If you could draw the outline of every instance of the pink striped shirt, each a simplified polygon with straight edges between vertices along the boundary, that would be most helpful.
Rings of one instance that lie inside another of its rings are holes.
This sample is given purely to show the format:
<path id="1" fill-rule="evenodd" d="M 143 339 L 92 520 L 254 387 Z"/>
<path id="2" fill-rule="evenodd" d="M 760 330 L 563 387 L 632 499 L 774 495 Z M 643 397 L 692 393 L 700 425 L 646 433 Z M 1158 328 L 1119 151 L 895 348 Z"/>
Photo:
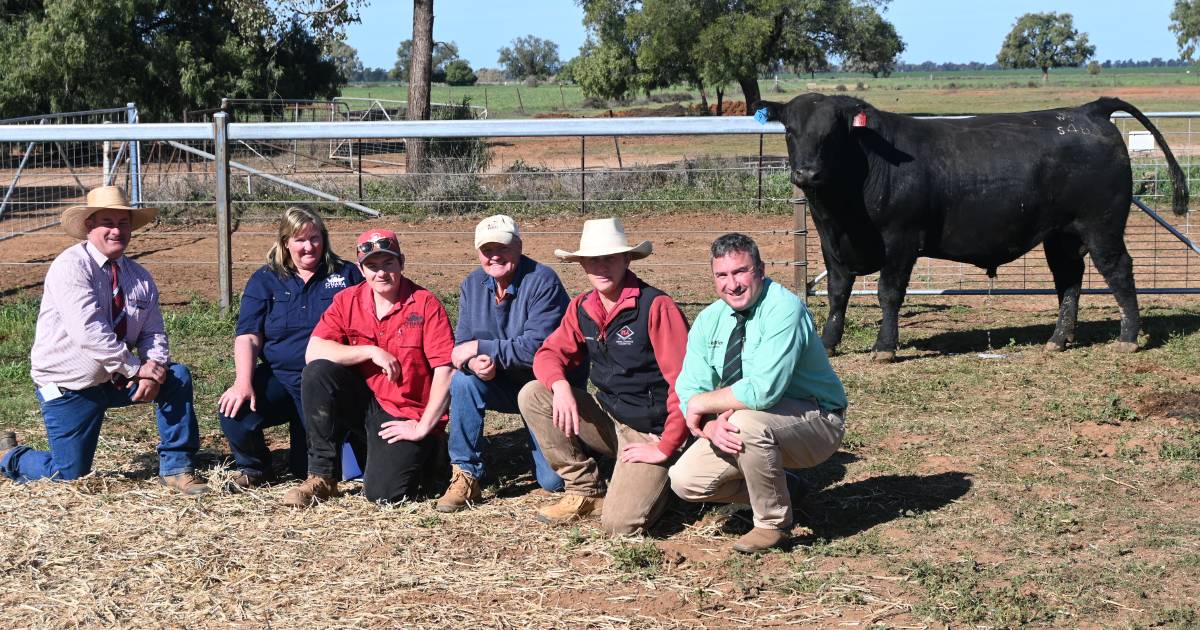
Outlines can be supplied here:
<path id="1" fill-rule="evenodd" d="M 156 286 L 147 269 L 125 256 L 117 259 L 119 283 L 124 292 L 127 326 L 125 339 L 117 339 L 112 322 L 112 287 L 106 258 L 85 241 L 62 252 L 52 263 L 46 275 L 31 356 L 31 378 L 38 387 L 54 384 L 63 389 L 79 390 L 110 381 L 115 374 L 133 377 L 144 360 L 169 363 L 169 349 Z"/>

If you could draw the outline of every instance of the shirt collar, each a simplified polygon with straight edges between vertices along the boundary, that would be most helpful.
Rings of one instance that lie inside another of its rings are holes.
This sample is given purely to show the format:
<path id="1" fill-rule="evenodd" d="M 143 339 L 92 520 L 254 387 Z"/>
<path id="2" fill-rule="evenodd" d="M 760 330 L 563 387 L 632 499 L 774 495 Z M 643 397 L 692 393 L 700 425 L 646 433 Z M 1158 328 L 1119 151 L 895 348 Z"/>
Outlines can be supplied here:
<path id="1" fill-rule="evenodd" d="M 390 311 L 381 318 L 377 318 L 381 320 L 386 318 L 405 307 L 409 303 L 414 301 L 415 286 L 407 276 L 401 278 L 400 287 L 400 292 L 397 300 Z M 360 286 L 364 287 L 360 299 L 360 304 L 369 314 L 375 315 L 374 293 L 369 284 L 364 281 Z"/>
<path id="2" fill-rule="evenodd" d="M 505 290 L 506 297 L 510 295 L 515 296 L 518 292 L 521 281 L 531 266 L 532 259 L 527 258 L 523 253 L 517 264 L 512 278 Z M 484 273 L 483 285 L 486 287 L 490 294 L 494 296 L 496 292 L 497 284 L 496 279 Z"/>
<path id="3" fill-rule="evenodd" d="M 84 241 L 83 246 L 86 252 L 97 265 L 102 268 L 110 261 L 107 257 L 103 255 L 88 241 Z M 112 262 L 114 262 L 119 270 L 124 268 L 120 261 L 124 259 L 124 254 L 122 256 Z"/>
<path id="4" fill-rule="evenodd" d="M 613 312 L 615 313 L 627 300 L 631 299 L 636 300 L 640 295 L 640 280 L 631 270 L 627 270 L 620 295 L 614 304 Z M 590 291 L 585 299 L 587 303 L 586 305 L 591 311 L 599 313 L 604 313 L 603 307 L 600 301 L 599 291 L 594 290 Z"/>

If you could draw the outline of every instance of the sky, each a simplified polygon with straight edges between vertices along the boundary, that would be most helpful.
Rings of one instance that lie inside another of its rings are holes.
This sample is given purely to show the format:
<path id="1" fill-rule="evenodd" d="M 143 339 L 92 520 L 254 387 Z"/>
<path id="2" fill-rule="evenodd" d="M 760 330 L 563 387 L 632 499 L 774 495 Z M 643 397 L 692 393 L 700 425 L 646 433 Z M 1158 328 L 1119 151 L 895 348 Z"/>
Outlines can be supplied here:
<path id="1" fill-rule="evenodd" d="M 1144 0 L 1136 5 L 1126 0 L 1005 0 L 994 2 L 974 0 L 893 0 L 884 13 L 908 46 L 900 58 L 909 63 L 993 61 L 1005 35 L 1010 31 L 1017 17 L 1028 12 L 1068 12 L 1073 14 L 1076 29 L 1087 33 L 1099 60 L 1174 58 L 1179 55 L 1174 35 L 1168 31 L 1169 15 L 1175 0 Z M 532 35 L 555 42 L 563 62 L 575 56 L 585 37 L 581 10 L 574 0 L 434 0 L 434 41 L 456 42 L 462 58 L 468 60 L 473 68 L 497 67 L 498 50 L 521 36 Z M 412 32 L 412 3 L 407 0 L 373 0 L 360 11 L 362 22 L 347 28 L 348 43 L 357 49 L 365 66 L 389 69 L 394 65 L 396 48 Z"/>

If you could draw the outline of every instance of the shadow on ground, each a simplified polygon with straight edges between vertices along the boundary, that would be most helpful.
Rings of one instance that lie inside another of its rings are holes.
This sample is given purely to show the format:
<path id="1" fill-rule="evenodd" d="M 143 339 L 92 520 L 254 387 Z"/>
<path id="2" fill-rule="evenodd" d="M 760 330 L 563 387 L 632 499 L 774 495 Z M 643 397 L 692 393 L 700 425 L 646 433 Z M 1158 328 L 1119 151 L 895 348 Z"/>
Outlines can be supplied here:
<path id="1" fill-rule="evenodd" d="M 1044 324 L 1004 327 L 990 329 L 991 348 L 988 343 L 989 329 L 943 332 L 926 337 L 906 340 L 902 337 L 901 344 L 918 350 L 931 351 L 946 354 L 984 352 L 1011 344 L 1041 346 L 1049 340 L 1053 332 L 1053 321 Z M 1151 349 L 1161 346 L 1173 335 L 1189 335 L 1200 331 L 1200 315 L 1188 314 L 1171 314 L 1142 318 L 1142 329 L 1148 339 L 1142 349 Z M 1119 322 L 1115 319 L 1109 321 L 1080 321 L 1077 326 L 1075 347 L 1092 346 L 1115 342 L 1119 335 Z"/>

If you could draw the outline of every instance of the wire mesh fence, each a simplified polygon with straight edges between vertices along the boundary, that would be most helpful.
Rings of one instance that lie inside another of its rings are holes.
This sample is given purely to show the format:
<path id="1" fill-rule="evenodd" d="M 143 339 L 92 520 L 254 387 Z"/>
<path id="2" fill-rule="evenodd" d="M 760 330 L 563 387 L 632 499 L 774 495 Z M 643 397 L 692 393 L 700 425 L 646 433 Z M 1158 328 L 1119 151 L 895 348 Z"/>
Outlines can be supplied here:
<path id="1" fill-rule="evenodd" d="M 119 142 L 86 142 L 58 140 L 54 141 L 15 143 L 0 143 L 0 185 L 4 186 L 0 204 L 0 239 L 8 239 L 18 235 L 42 230 L 58 224 L 58 216 L 62 208 L 83 199 L 87 191 L 103 184 L 115 182 L 136 193 L 137 164 L 139 153 L 137 143 Z M 26 125 L 103 124 L 136 122 L 136 107 L 123 107 L 110 109 L 42 115 L 0 120 L 0 125 Z"/>
<path id="2" fill-rule="evenodd" d="M 797 212 L 796 193 L 788 180 L 785 143 L 777 132 L 710 135 L 488 135 L 433 139 L 430 162 L 422 173 L 407 172 L 404 138 L 353 137 L 356 132 L 336 133 L 343 123 L 392 119 L 400 110 L 378 100 L 362 103 L 346 100 L 333 102 L 227 102 L 225 108 L 235 121 L 301 123 L 305 132 L 265 139 L 231 140 L 228 198 L 233 215 L 233 263 L 241 275 L 259 264 L 277 216 L 290 204 L 310 204 L 338 222 L 336 238 L 349 242 L 366 221 L 405 222 L 406 241 L 415 244 L 414 260 L 458 279 L 474 264 L 470 246 L 470 222 L 488 214 L 506 213 L 548 229 L 533 229 L 542 259 L 549 259 L 552 248 L 570 243 L 570 232 L 584 217 L 614 215 L 636 216 L 644 233 L 655 234 L 665 246 L 648 267 L 674 269 L 695 279 L 695 294 L 706 292 L 707 242 L 723 231 L 744 230 L 769 239 L 768 256 L 777 276 L 818 275 L 823 265 L 815 228 Z M 218 267 L 215 229 L 218 203 L 214 141 L 207 139 L 156 139 L 140 142 L 58 142 L 77 153 L 66 161 L 52 142 L 0 142 L 0 176 L 24 204 L 22 214 L 41 213 L 41 223 L 20 223 L 16 212 L 0 216 L 0 233 L 11 237 L 35 233 L 56 222 L 59 212 L 114 172 L 118 183 L 139 181 L 142 203 L 160 208 L 160 228 L 143 241 L 152 252 L 142 263 L 183 268 L 204 283 L 199 293 L 209 293 Z M 909 292 L 1048 292 L 1054 286 L 1039 248 L 987 277 L 983 270 L 947 261 L 920 258 L 914 270 Z M 1200 290 L 1200 278 L 1188 247 L 1134 208 L 1126 233 L 1140 291 Z M 1137 195 L 1165 214 L 1171 192 L 1162 153 L 1134 134 L 1142 129 L 1135 121 L 1116 119 L 1130 146 Z M 1186 171 L 1193 190 L 1200 177 L 1193 117 L 1153 117 Z M 0 246 L 0 266 L 38 266 L 53 257 L 23 255 L 23 244 L 17 241 Z M 1107 288 L 1089 262 L 1084 289 L 1095 291 Z M 1191 217 L 1168 216 L 1186 237 L 1194 236 Z M 140 163 L 116 157 L 122 146 L 140 147 Z M 857 292 L 874 292 L 876 277 L 859 278 Z M 190 122 L 209 120 L 218 110 L 188 113 Z M 58 193 L 35 197 L 39 188 L 62 186 Z M 23 167 L 20 161 L 29 144 L 38 144 Z M 121 123 L 125 109 L 104 114 Z M 611 125 L 634 124 L 630 119 L 616 119 Z"/>

